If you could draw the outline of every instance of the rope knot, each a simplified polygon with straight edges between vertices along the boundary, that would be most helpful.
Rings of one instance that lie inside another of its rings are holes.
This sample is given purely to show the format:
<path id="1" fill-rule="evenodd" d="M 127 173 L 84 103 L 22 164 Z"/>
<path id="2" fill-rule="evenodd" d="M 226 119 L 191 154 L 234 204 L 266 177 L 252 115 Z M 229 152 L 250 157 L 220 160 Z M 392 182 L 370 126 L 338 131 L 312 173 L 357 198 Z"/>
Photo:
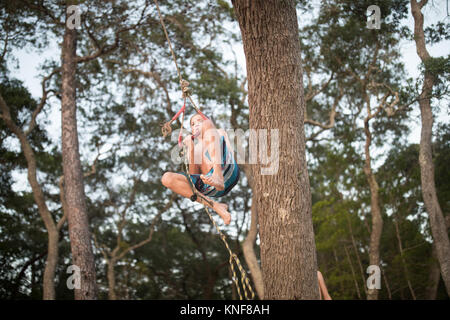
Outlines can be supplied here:
<path id="1" fill-rule="evenodd" d="M 172 131 L 171 125 L 171 121 L 164 123 L 162 126 L 161 130 L 164 138 L 168 135 L 170 135 Z"/>
<path id="2" fill-rule="evenodd" d="M 182 93 L 182 97 L 185 98 L 190 95 L 190 90 L 188 86 L 189 86 L 189 82 L 183 79 L 180 81 Z"/>

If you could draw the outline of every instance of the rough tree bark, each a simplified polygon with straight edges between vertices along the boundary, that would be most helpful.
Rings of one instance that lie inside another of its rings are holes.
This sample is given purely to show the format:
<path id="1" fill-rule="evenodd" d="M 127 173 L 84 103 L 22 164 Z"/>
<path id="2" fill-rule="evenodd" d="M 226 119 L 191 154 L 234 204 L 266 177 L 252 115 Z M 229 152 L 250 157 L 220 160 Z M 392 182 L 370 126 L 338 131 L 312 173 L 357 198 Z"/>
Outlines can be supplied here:
<path id="1" fill-rule="evenodd" d="M 430 225 L 442 276 L 448 295 L 450 295 L 450 243 L 447 231 L 445 219 L 438 201 L 435 184 L 434 173 L 434 166 L 432 156 L 432 138 L 433 116 L 431 105 L 431 99 L 432 89 L 435 82 L 435 76 L 425 69 L 424 79 L 421 93 L 419 99 L 419 105 L 421 113 L 421 120 L 422 124 L 419 154 L 419 160 L 421 171 L 421 179 L 422 193 L 425 205 L 430 221 Z M 423 0 L 419 3 L 415 0 L 411 0 L 411 9 L 414 20 L 414 37 L 416 44 L 416 51 L 422 62 L 424 63 L 431 58 L 426 47 L 423 25 L 424 19 L 421 9 L 427 4 L 428 0 Z"/>
<path id="2" fill-rule="evenodd" d="M 75 299 L 79 300 L 84 299 L 96 299 L 97 293 L 95 266 L 91 242 L 91 234 L 89 228 L 83 181 L 83 175 L 80 160 L 76 114 L 76 29 L 69 29 L 66 25 L 62 49 L 62 99 L 61 103 L 62 109 L 62 149 L 64 180 L 64 191 L 67 208 L 67 212 L 73 264 L 80 268 L 80 288 L 75 288 Z"/>
<path id="3" fill-rule="evenodd" d="M 268 1 L 233 0 L 234 9 L 240 26 L 246 59 L 249 93 L 250 129 L 266 129 L 270 132 L 276 129 L 279 133 L 279 147 L 271 146 L 271 152 L 279 152 L 279 167 L 277 173 L 270 175 L 261 174 L 262 164 L 253 165 L 254 192 L 253 199 L 257 209 L 260 226 L 261 250 L 261 264 L 264 282 L 264 299 L 319 299 L 316 252 L 311 213 L 311 195 L 305 155 L 304 114 L 305 108 L 297 17 L 294 1 Z"/>

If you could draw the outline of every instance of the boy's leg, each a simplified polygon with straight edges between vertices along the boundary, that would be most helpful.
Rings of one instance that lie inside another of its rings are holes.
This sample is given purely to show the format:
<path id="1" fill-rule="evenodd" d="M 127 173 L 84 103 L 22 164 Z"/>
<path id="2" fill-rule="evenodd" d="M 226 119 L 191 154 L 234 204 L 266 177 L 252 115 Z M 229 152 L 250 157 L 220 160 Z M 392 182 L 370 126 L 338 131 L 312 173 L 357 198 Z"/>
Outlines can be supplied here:
<path id="1" fill-rule="evenodd" d="M 220 143 L 220 135 L 218 131 L 210 120 L 204 120 L 202 127 L 202 134 L 206 142 L 208 152 L 210 156 L 213 163 L 213 174 L 210 176 L 200 175 L 203 182 L 212 186 L 221 191 L 225 189 L 224 183 L 224 179 L 222 171 L 222 155 L 222 149 Z"/>
<path id="2" fill-rule="evenodd" d="M 169 172 L 166 172 L 163 176 L 161 180 L 164 186 L 170 189 L 174 192 L 184 197 L 189 199 L 193 194 L 189 182 L 187 181 L 187 177 L 181 174 Z M 211 205 L 200 197 L 198 197 L 196 201 L 202 204 L 207 206 L 217 212 L 223 220 L 225 224 L 229 224 L 231 220 L 231 214 L 227 210 L 227 205 L 212 200 L 208 198 L 212 203 Z"/>

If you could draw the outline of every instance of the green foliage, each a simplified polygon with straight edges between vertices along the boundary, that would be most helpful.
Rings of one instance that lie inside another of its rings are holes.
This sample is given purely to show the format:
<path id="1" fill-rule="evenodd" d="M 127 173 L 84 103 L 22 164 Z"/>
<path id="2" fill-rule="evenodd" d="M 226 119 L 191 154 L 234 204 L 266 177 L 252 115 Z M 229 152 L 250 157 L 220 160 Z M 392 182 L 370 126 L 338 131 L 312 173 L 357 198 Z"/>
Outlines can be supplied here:
<path id="1" fill-rule="evenodd" d="M 448 123 L 439 125 L 438 130 L 437 129 L 438 134 L 435 142 L 433 146 L 434 157 L 435 173 L 435 182 L 437 190 L 437 196 L 443 213 L 449 214 L 450 210 L 450 187 L 448 183 L 450 177 L 450 173 L 448 169 L 448 165 L 450 160 L 450 126 Z"/>
<path id="2" fill-rule="evenodd" d="M 437 23 L 425 28 L 424 30 L 426 42 L 428 44 L 435 44 L 440 42 L 444 40 L 449 40 L 450 38 L 450 23 L 445 23 L 441 21 L 437 22 Z"/>
<path id="3" fill-rule="evenodd" d="M 430 73 L 434 76 L 437 77 L 441 77 L 444 79 L 448 79 L 448 78 L 450 74 L 450 55 L 446 57 L 436 57 L 438 58 L 431 57 L 424 62 L 424 69 L 425 71 Z"/>

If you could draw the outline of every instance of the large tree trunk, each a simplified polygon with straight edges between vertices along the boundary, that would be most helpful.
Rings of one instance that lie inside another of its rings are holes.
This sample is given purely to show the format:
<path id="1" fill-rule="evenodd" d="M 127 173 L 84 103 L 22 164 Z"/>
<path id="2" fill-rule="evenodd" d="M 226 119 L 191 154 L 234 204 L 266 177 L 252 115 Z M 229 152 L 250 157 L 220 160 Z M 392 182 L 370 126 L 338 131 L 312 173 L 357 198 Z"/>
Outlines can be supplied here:
<path id="1" fill-rule="evenodd" d="M 450 295 L 450 243 L 447 231 L 445 220 L 437 197 L 434 176 L 434 166 L 432 156 L 432 138 L 433 116 L 430 102 L 430 98 L 435 80 L 433 75 L 429 71 L 425 70 L 425 76 L 419 101 L 422 125 L 421 134 L 419 156 L 419 160 L 421 171 L 421 179 L 422 193 L 426 209 L 430 219 L 430 225 L 442 276 L 448 295 Z M 423 6 L 427 3 L 427 0 L 423 0 L 418 4 L 415 0 L 411 0 L 411 8 L 415 23 L 414 32 L 414 36 L 417 52 L 423 63 L 431 58 L 426 48 L 423 26 L 424 20 L 421 10 Z"/>
<path id="2" fill-rule="evenodd" d="M 305 108 L 297 17 L 294 1 L 267 1 L 232 0 L 241 31 L 246 59 L 248 82 L 250 117 L 250 128 L 258 130 L 265 129 L 269 131 L 279 130 L 280 141 L 278 146 L 270 145 L 271 153 L 279 152 L 279 170 L 270 176 L 261 174 L 262 164 L 254 165 L 252 176 L 254 180 L 253 199 L 257 209 L 260 226 L 261 250 L 261 264 L 264 282 L 264 299 L 319 299 L 316 252 L 311 212 L 311 196 L 305 155 L 304 112 Z"/>
<path id="3" fill-rule="evenodd" d="M 85 199 L 83 180 L 83 176 L 79 152 L 79 147 L 77 130 L 76 109 L 76 83 L 75 79 L 76 71 L 76 29 L 68 29 L 66 25 L 63 43 L 62 52 L 62 148 L 64 179 L 64 190 L 67 207 L 67 212 L 73 264 L 80 268 L 81 276 L 81 286 L 79 289 L 75 288 L 75 299 L 96 299 L 97 291 L 94 258 L 91 243 L 91 236 L 89 228 Z"/>

